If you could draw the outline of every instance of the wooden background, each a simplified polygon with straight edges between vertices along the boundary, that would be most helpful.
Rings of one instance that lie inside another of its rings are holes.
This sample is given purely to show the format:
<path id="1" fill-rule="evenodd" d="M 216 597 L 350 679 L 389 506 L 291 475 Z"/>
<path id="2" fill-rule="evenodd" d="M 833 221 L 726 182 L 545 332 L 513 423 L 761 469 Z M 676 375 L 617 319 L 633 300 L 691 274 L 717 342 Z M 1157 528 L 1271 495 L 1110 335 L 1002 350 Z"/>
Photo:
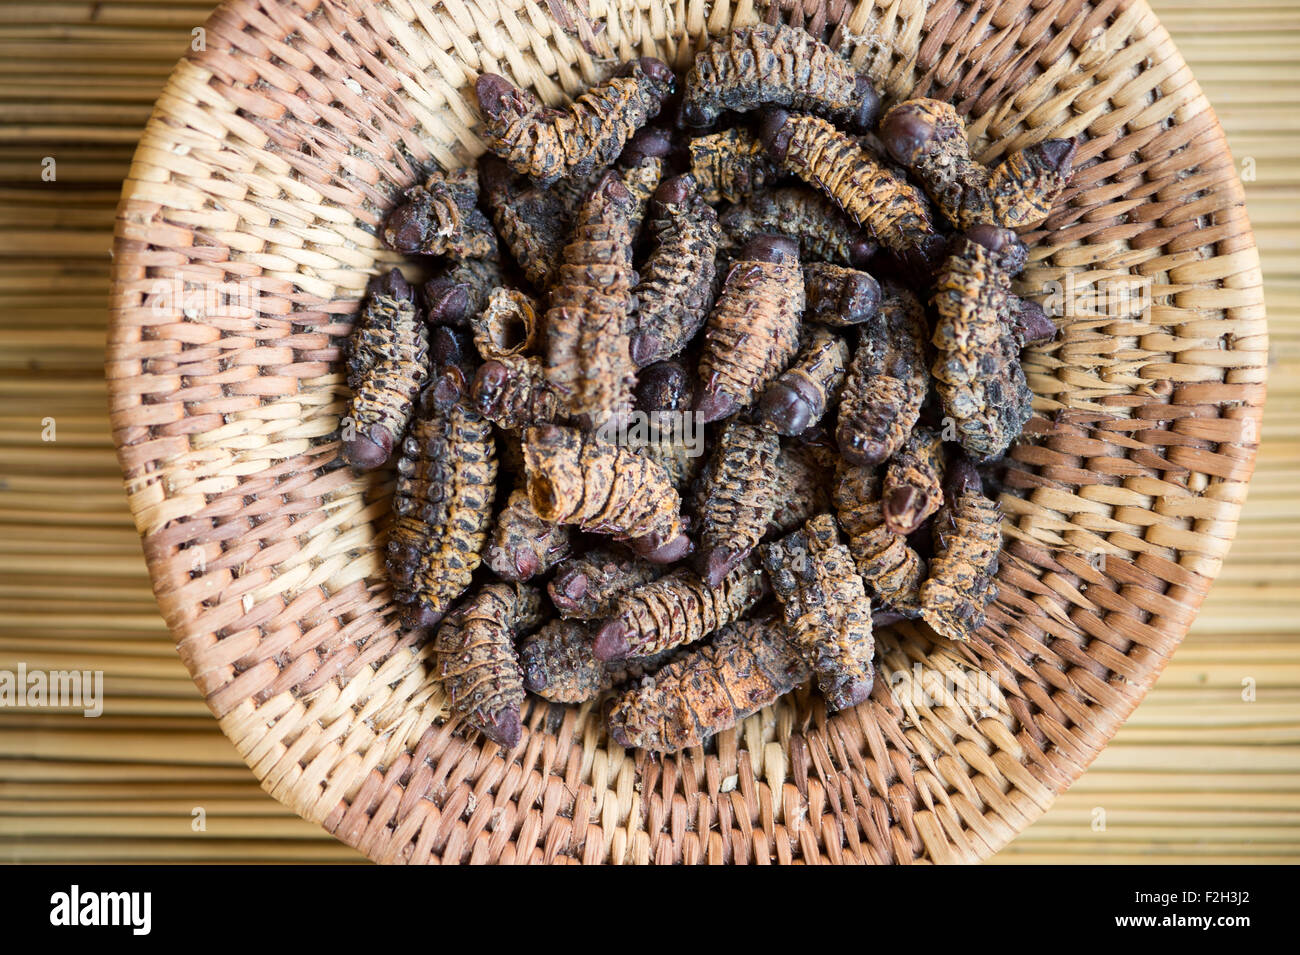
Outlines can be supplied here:
<path id="1" fill-rule="evenodd" d="M 96 720 L 45 710 L 0 710 L 0 861 L 365 861 L 264 794 L 211 718 L 178 659 L 154 603 L 111 444 L 102 371 L 113 211 L 138 136 L 168 72 L 212 7 L 210 0 L 0 2 L 0 669 L 102 669 L 106 685 L 106 713 Z M 1217 109 L 1243 176 L 1263 263 L 1274 356 L 1261 454 L 1237 542 L 1195 626 L 1156 687 L 1085 776 L 994 861 L 1001 862 L 1296 862 L 1300 857 L 1300 448 L 1300 111 L 1300 1 L 1288 0 L 1151 0 Z M 54 441 L 41 439 L 47 419 L 54 419 Z M 50 158 L 55 180 L 42 179 Z"/>

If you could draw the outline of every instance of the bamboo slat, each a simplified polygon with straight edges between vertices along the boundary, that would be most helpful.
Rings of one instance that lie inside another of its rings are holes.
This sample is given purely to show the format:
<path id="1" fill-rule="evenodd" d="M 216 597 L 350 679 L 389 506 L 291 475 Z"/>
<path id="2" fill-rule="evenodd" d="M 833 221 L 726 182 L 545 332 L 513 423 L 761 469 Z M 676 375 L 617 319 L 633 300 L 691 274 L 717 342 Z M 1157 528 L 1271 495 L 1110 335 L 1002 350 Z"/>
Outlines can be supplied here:
<path id="1" fill-rule="evenodd" d="M 177 656 L 156 609 L 112 449 L 102 369 L 113 211 L 137 140 L 167 75 L 212 5 L 204 0 L 0 3 L 0 667 L 80 666 L 103 669 L 108 713 L 99 723 L 51 711 L 0 711 L 0 861 L 49 862 L 359 862 L 362 856 L 301 819 L 262 790 L 215 723 Z M 1300 500 L 1300 122 L 1290 98 L 1300 75 L 1300 14 L 1292 0 L 1150 0 L 1219 114 L 1238 166 L 1253 160 L 1255 178 L 1244 184 L 1264 273 L 1273 361 L 1260 455 L 1233 549 L 1190 634 L 1160 680 L 1091 768 L 1035 823 L 992 859 L 996 863 L 1125 862 L 1295 863 L 1300 857 Z M 208 831 L 191 831 L 192 809 L 208 810 Z M 41 442 L 41 420 L 56 418 L 58 440 Z M 41 181 L 41 160 L 57 159 L 57 182 Z M 1255 702 L 1241 700 L 1242 678 L 1255 680 Z M 1096 809 L 1105 809 L 1105 831 L 1093 829 Z"/>

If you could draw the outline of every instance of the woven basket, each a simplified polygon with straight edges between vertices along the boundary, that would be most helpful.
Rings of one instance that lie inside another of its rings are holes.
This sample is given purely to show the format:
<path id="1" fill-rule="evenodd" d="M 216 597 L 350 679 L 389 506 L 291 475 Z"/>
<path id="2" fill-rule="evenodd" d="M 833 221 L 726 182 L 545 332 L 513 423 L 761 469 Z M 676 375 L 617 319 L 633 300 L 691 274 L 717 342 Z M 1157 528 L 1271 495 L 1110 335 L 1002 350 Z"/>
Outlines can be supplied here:
<path id="1" fill-rule="evenodd" d="M 1184 635 L 1231 542 L 1254 461 L 1268 350 L 1257 255 L 1234 168 L 1217 120 L 1170 39 L 1144 2 L 889 0 L 879 2 L 519 0 L 235 0 L 218 9 L 170 79 L 139 146 L 118 213 L 108 371 L 116 443 L 161 610 L 208 705 L 268 793 L 375 860 L 387 862 L 957 862 L 986 858 L 1032 821 L 1088 766 L 1154 681 Z M 502 72 L 553 102 L 602 78 L 618 59 L 655 53 L 681 68 L 707 36 L 761 18 L 805 24 L 871 73 L 889 98 L 932 94 L 958 103 L 984 160 L 1048 136 L 1081 136 L 1080 171 L 1042 231 L 1021 289 L 1064 307 L 1063 335 L 1026 358 L 1037 411 L 1005 477 L 1005 544 L 990 624 L 966 647 L 907 624 L 878 633 L 879 677 L 870 702 L 829 719 L 816 693 L 802 690 L 698 750 L 662 760 L 608 746 L 597 707 L 530 706 L 522 742 L 507 753 L 450 723 L 424 638 L 398 629 L 380 557 L 392 477 L 355 478 L 339 459 L 338 424 L 346 401 L 338 354 L 368 277 L 396 260 L 374 235 L 384 211 L 427 163 L 460 166 L 481 151 L 471 90 L 478 71 Z"/>

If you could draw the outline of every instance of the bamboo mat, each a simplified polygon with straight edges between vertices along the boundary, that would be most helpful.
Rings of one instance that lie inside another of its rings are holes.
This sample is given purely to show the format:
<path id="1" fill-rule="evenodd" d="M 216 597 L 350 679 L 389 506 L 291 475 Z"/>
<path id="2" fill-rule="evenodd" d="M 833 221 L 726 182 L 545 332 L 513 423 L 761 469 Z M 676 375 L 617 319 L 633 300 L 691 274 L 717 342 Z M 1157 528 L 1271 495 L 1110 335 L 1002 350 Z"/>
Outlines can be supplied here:
<path id="1" fill-rule="evenodd" d="M 170 68 L 212 7 L 208 0 L 0 3 L 0 668 L 104 670 L 106 713 L 96 720 L 45 710 L 5 710 L 0 717 L 0 861 L 359 862 L 362 858 L 266 796 L 211 719 L 177 657 L 154 603 L 111 446 L 102 369 L 112 215 L 136 140 Z M 1080 862 L 1296 862 L 1300 857 L 1300 416 L 1300 119 L 1292 94 L 1300 75 L 1300 5 L 1294 0 L 1151 0 L 1220 114 L 1239 166 L 1255 174 L 1245 185 L 1264 270 L 1274 360 L 1259 465 L 1233 552 L 1188 638 L 1155 688 L 1088 772 L 994 861 L 1001 863 Z M 56 162 L 56 181 L 41 179 L 46 156 Z M 1254 683 L 1255 701 L 1243 702 L 1243 680 Z M 41 440 L 48 418 L 54 419 L 55 441 Z"/>

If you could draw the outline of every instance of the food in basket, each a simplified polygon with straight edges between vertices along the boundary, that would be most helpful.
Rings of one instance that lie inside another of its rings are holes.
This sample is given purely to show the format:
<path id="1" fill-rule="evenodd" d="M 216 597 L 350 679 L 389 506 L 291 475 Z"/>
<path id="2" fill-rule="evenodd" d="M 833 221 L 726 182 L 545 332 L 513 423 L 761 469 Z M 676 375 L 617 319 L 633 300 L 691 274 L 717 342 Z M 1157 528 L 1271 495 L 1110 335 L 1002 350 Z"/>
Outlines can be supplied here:
<path id="1" fill-rule="evenodd" d="M 753 551 L 768 530 L 777 506 L 777 465 L 780 449 L 779 438 L 772 430 L 738 420 L 728 422 L 717 437 L 702 479 L 699 497 L 699 561 L 705 581 L 711 587 L 717 587 L 732 570 Z"/>
<path id="2" fill-rule="evenodd" d="M 780 178 L 781 170 L 766 153 L 760 139 L 744 127 L 734 127 L 714 134 L 696 137 L 689 142 L 690 172 L 698 184 L 701 197 L 708 203 L 730 202 L 735 203 L 742 201 Z"/>
<path id="3" fill-rule="evenodd" d="M 435 172 L 422 184 L 415 186 L 385 220 L 382 236 L 389 247 L 401 253 L 445 255 L 457 260 L 491 258 L 497 255 L 497 240 L 490 221 L 477 206 L 479 187 L 478 178 L 473 169 L 463 169 L 447 173 Z"/>
<path id="4" fill-rule="evenodd" d="M 712 304 L 719 231 L 716 212 L 700 195 L 694 180 L 687 174 L 669 179 L 658 187 L 651 203 L 647 229 L 653 247 L 642 268 L 638 285 L 634 291 L 637 311 L 634 330 L 629 346 L 631 356 L 638 368 L 676 356 L 697 334 Z"/>
<path id="5" fill-rule="evenodd" d="M 770 618 L 741 620 L 722 630 L 710 644 L 692 650 L 619 694 L 608 716 L 610 736 L 617 745 L 670 753 L 701 744 L 709 737 L 775 701 L 808 679 L 810 670 L 779 625 Z"/>
<path id="6" fill-rule="evenodd" d="M 957 437 L 965 451 L 978 462 L 1000 457 L 1030 417 L 1032 396 L 1020 365 L 1011 310 L 1011 275 L 1022 267 L 1027 251 L 1012 230 L 982 225 L 973 227 L 959 240 L 936 277 L 932 306 L 936 316 L 933 340 L 936 355 L 932 371 L 945 415 L 953 422 Z"/>
<path id="7" fill-rule="evenodd" d="M 797 350 L 804 297 L 802 272 L 799 266 L 797 242 L 785 236 L 763 235 L 748 242 L 727 274 L 723 288 L 704 326 L 704 344 L 698 370 L 700 389 L 695 408 L 696 415 L 705 423 L 727 417 L 750 404 L 771 380 L 785 368 Z"/>
<path id="8" fill-rule="evenodd" d="M 407 626 L 430 626 L 441 619 L 469 585 L 486 541 L 496 489 L 497 463 L 491 425 L 470 408 L 462 395 L 464 373 L 452 365 L 431 381 L 422 394 L 418 412 L 403 442 L 393 506 L 395 517 L 387 543 L 387 569 Z"/>
<path id="9" fill-rule="evenodd" d="M 674 90 L 675 78 L 670 68 L 662 61 L 647 57 L 625 63 L 612 78 L 579 96 L 574 103 L 563 109 L 547 109 L 530 92 L 520 89 L 498 74 L 483 74 L 477 80 L 475 91 L 485 123 L 485 137 L 489 148 L 519 174 L 531 176 L 543 187 L 564 176 L 579 176 L 592 169 L 608 165 L 616 159 L 631 136 L 649 120 L 658 115 L 662 102 Z"/>
<path id="10" fill-rule="evenodd" d="M 514 645 L 518 637 L 536 628 L 543 621 L 543 601 L 539 589 L 525 584 L 490 583 L 485 585 L 446 618 L 436 634 L 434 648 L 439 672 L 453 710 L 495 743 L 508 747 L 518 743 L 521 732 L 521 706 L 524 699 L 523 674 Z"/>
<path id="11" fill-rule="evenodd" d="M 699 53 L 685 79 L 681 118 L 688 124 L 699 127 L 711 125 L 723 110 L 746 111 L 769 105 L 781 105 L 796 110 L 812 112 L 865 129 L 873 125 L 880 100 L 869 77 L 855 72 L 847 62 L 804 30 L 790 26 L 761 24 L 739 29 L 709 45 Z"/>
<path id="12" fill-rule="evenodd" d="M 924 307 L 911 291 L 898 285 L 886 285 L 880 307 L 874 318 L 859 328 L 859 338 L 840 397 L 836 439 L 841 454 L 853 464 L 876 465 L 889 459 L 901 446 L 915 424 L 928 391 L 929 373 L 926 363 L 927 322 Z"/>
<path id="13" fill-rule="evenodd" d="M 950 465 L 946 479 L 945 504 L 935 521 L 933 529 L 935 555 L 931 562 L 930 573 L 920 591 L 921 616 L 939 634 L 958 641 L 968 641 L 984 623 L 986 607 L 996 595 L 995 577 L 1001 545 L 1001 514 L 998 505 L 984 495 L 978 473 L 968 461 L 958 459 Z"/>
<path id="14" fill-rule="evenodd" d="M 565 247 L 546 315 L 546 376 L 570 414 L 598 426 L 629 405 L 635 372 L 630 353 L 629 327 L 636 277 L 632 267 L 633 255 L 630 221 L 634 198 L 613 170 L 599 180 L 577 214 L 569 243 Z"/>
<path id="15" fill-rule="evenodd" d="M 1016 228 L 1033 227 L 1046 218 L 1070 178 L 1076 147 L 1072 140 L 1052 139 L 1013 153 L 991 171 L 970 156 L 964 123 L 951 104 L 935 99 L 914 99 L 896 105 L 882 117 L 879 136 L 893 158 L 914 173 L 943 215 L 962 232 L 976 225 L 995 225 Z"/>
<path id="16" fill-rule="evenodd" d="M 867 699 L 874 681 L 874 645 L 871 603 L 848 549 L 839 541 L 839 530 L 832 515 L 822 514 L 810 519 L 802 529 L 764 547 L 763 560 L 773 591 L 782 605 L 788 638 L 816 674 L 817 682 L 829 710 L 835 711 L 855 705 Z"/>
<path id="17" fill-rule="evenodd" d="M 805 328 L 803 344 L 790 367 L 764 391 L 758 412 L 764 424 L 779 434 L 789 436 L 798 435 L 818 423 L 831 405 L 837 400 L 845 379 L 850 353 L 847 343 L 830 329 L 819 325 Z"/>
<path id="18" fill-rule="evenodd" d="M 996 461 L 1020 432 L 1031 408 L 1019 350 L 1056 330 L 1041 308 L 1011 288 L 1029 250 L 1010 228 L 1039 224 L 1061 193 L 1074 161 L 1073 144 L 1049 139 L 988 170 L 971 160 L 961 121 L 947 103 L 914 100 L 892 108 L 877 135 L 870 130 L 879 101 L 866 78 L 799 28 L 760 26 L 734 31 L 700 52 L 685 82 L 679 125 L 653 124 L 675 81 L 659 60 L 634 60 L 568 106 L 551 109 L 499 77 L 484 75 L 476 85 L 490 151 L 473 169 L 426 175 L 384 220 L 391 247 L 441 259 L 420 300 L 397 271 L 372 283 L 346 351 L 353 431 L 343 433 L 343 457 L 358 470 L 378 467 L 400 447 L 387 571 L 406 626 L 438 627 L 432 645 L 451 708 L 488 738 L 510 747 L 521 741 L 527 694 L 567 705 L 605 698 L 611 740 L 664 753 L 695 746 L 811 678 L 831 712 L 864 702 L 873 688 L 876 627 L 909 618 L 944 639 L 975 640 L 995 596 L 1001 517 L 974 464 Z"/>
<path id="19" fill-rule="evenodd" d="M 429 338 L 422 318 L 418 313 L 413 289 L 396 269 L 369 282 L 364 308 L 345 349 L 348 387 L 354 391 L 345 418 L 342 452 L 345 460 L 358 470 L 372 470 L 386 463 L 410 420 L 416 399 L 427 376 Z"/>

